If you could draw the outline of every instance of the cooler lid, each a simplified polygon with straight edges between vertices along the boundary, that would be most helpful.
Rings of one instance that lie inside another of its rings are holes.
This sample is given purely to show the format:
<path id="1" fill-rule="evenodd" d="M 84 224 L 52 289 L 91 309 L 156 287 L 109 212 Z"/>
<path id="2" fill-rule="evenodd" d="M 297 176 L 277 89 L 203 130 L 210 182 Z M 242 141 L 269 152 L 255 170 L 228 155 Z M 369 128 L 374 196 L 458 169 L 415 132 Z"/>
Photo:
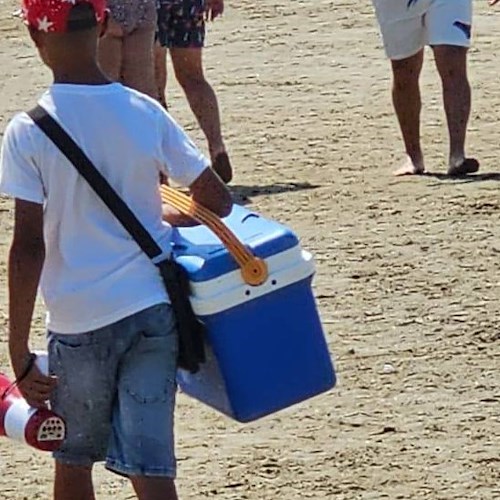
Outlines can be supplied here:
<path id="1" fill-rule="evenodd" d="M 205 225 L 189 228 L 175 228 L 173 232 L 173 254 L 176 260 L 184 266 L 188 273 L 191 281 L 198 282 L 210 280 L 238 269 L 238 265 L 218 238 Z M 298 238 L 290 229 L 276 222 L 266 219 L 258 214 L 238 205 L 234 205 L 231 214 L 222 220 L 248 248 L 258 257 L 265 259 L 285 251 L 298 245 Z"/>

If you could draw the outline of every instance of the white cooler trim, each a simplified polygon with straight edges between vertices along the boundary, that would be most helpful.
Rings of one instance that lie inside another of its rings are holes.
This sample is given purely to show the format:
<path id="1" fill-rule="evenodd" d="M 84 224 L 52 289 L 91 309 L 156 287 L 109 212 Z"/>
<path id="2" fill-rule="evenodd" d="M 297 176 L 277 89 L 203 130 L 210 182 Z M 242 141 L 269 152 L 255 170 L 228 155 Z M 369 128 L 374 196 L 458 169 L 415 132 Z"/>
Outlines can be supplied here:
<path id="1" fill-rule="evenodd" d="M 259 286 L 249 286 L 243 280 L 239 269 L 213 279 L 203 282 L 191 282 L 191 301 L 195 314 L 202 316 L 212 315 L 250 301 L 307 278 L 313 275 L 315 270 L 314 262 L 311 254 L 303 250 L 298 245 L 281 253 L 272 256 L 266 259 L 269 275 L 265 283 Z M 183 262 L 181 257 L 178 262 Z"/>

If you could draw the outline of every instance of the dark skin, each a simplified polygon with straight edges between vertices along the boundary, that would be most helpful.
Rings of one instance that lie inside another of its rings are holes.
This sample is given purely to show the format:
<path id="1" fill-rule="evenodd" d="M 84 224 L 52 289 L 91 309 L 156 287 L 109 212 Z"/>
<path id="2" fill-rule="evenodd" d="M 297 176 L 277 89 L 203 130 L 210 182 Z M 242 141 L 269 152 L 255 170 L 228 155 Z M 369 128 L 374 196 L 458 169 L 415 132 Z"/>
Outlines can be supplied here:
<path id="1" fill-rule="evenodd" d="M 223 14 L 224 8 L 224 0 L 207 0 L 205 6 L 205 19 L 208 21 L 212 21 Z"/>

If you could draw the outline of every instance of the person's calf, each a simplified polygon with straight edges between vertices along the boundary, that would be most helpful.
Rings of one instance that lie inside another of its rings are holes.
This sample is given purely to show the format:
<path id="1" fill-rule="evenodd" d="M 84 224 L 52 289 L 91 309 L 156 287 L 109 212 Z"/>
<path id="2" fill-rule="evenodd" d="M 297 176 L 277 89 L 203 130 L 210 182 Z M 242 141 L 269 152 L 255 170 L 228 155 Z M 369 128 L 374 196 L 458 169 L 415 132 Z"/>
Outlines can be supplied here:
<path id="1" fill-rule="evenodd" d="M 139 500 L 178 500 L 175 484 L 174 480 L 169 478 L 161 477 L 134 476 L 130 478 L 135 491 Z"/>
<path id="2" fill-rule="evenodd" d="M 422 174 L 425 170 L 424 161 L 420 143 L 420 120 L 421 102 L 419 84 L 419 78 L 423 61 L 423 51 L 422 51 L 408 58 L 401 60 L 395 60 L 391 61 L 393 74 L 393 86 L 392 91 L 393 103 L 403 137 L 407 159 L 405 163 L 394 171 L 394 175 Z"/>
<path id="3" fill-rule="evenodd" d="M 471 91 L 467 73 L 467 48 L 447 45 L 433 46 L 436 66 L 442 81 L 443 97 L 443 102 L 446 115 L 450 142 L 448 175 L 462 175 L 475 172 L 479 169 L 479 164 L 476 159 L 466 157 L 465 144 L 467 128 L 471 107 Z"/>
<path id="4" fill-rule="evenodd" d="M 222 137 L 217 99 L 213 90 L 209 83 L 203 78 L 181 78 L 179 82 L 185 93 L 192 110 L 196 117 L 201 128 L 206 136 L 213 170 L 217 173 L 226 184 L 232 180 L 233 173 L 231 164 Z"/>
<path id="5" fill-rule="evenodd" d="M 55 471 L 54 494 L 54 500 L 95 500 L 94 491 L 92 481 L 92 466 L 79 466 L 69 465 L 56 461 Z"/>

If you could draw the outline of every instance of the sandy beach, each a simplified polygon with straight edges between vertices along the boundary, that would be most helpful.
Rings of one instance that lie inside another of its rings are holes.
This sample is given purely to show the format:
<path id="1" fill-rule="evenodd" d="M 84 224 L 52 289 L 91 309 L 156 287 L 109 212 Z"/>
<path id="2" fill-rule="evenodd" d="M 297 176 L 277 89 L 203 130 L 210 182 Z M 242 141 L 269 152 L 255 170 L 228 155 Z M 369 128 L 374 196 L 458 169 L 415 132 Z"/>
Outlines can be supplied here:
<path id="1" fill-rule="evenodd" d="M 179 494 L 185 500 L 216 498 L 223 500 L 397 500 L 492 500 L 500 498 L 500 344 L 498 310 L 500 283 L 500 177 L 499 122 L 500 9 L 489 9 L 485 0 L 475 1 L 474 43 L 469 58 L 474 101 L 467 149 L 482 161 L 480 174 L 454 181 L 446 177 L 447 135 L 441 103 L 440 87 L 429 51 L 423 75 L 423 138 L 429 175 L 412 178 L 393 178 L 390 171 L 402 160 L 402 144 L 390 100 L 390 74 L 370 1 L 346 0 L 228 1 L 225 16 L 210 26 L 205 57 L 206 74 L 218 93 L 226 139 L 237 172 L 232 188 L 236 200 L 293 228 L 316 260 L 315 292 L 339 379 L 333 391 L 252 424 L 240 425 L 180 394 L 176 418 Z M 43 68 L 20 20 L 12 16 L 17 4 L 11 0 L 0 0 L 0 131 L 15 112 L 30 109 L 51 78 Z M 4 439 L 0 439 L 0 500 L 47 499 L 51 498 L 52 457 Z M 0 198 L 0 318 L 4 333 L 7 325 L 6 261 L 12 223 L 12 201 Z M 203 148 L 207 146 L 173 77 L 169 82 L 169 110 Z M 99 500 L 122 500 L 135 498 L 127 481 L 98 467 L 95 474 Z M 38 306 L 32 344 L 44 347 L 43 308 Z M 5 333 L 0 336 L 0 366 L 10 374 Z"/>

